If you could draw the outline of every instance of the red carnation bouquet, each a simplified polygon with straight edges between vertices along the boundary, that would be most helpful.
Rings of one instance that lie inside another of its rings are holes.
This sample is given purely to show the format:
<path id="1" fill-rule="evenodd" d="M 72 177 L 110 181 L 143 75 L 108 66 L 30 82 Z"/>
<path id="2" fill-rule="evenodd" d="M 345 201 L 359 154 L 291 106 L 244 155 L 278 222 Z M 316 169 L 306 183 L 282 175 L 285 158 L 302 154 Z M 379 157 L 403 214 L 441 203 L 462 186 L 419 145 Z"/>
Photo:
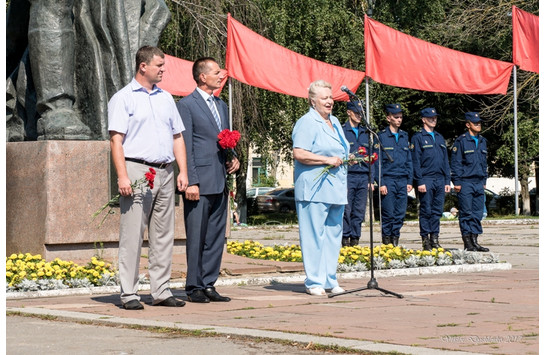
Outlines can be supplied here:
<path id="1" fill-rule="evenodd" d="M 239 141 L 241 136 L 239 132 L 236 130 L 223 129 L 218 135 L 218 138 L 220 147 L 224 149 L 226 153 L 228 161 L 232 160 L 236 155 L 234 149 Z"/>
<path id="2" fill-rule="evenodd" d="M 364 162 L 368 163 L 372 165 L 378 158 L 378 154 L 376 152 L 369 156 L 365 147 L 360 146 L 356 152 L 361 156 L 359 157 L 354 154 L 350 154 L 348 158 L 343 160 L 343 166 L 350 165 L 360 164 Z M 329 175 L 333 177 L 336 177 L 328 171 L 334 166 L 332 165 L 328 165 L 321 170 L 319 174 L 315 179 L 315 180 L 325 175 Z"/>
<path id="3" fill-rule="evenodd" d="M 135 181 L 131 184 L 131 188 L 133 191 L 137 189 L 142 191 L 146 186 L 153 190 L 154 186 L 154 180 L 156 175 L 156 171 L 151 166 L 148 172 L 145 173 L 144 177 Z M 93 220 L 102 213 L 105 209 L 109 207 L 108 212 L 104 216 L 99 225 L 100 226 L 103 224 L 108 216 L 109 215 L 114 213 L 113 207 L 117 205 L 121 196 L 119 193 L 118 193 L 92 215 Z"/>

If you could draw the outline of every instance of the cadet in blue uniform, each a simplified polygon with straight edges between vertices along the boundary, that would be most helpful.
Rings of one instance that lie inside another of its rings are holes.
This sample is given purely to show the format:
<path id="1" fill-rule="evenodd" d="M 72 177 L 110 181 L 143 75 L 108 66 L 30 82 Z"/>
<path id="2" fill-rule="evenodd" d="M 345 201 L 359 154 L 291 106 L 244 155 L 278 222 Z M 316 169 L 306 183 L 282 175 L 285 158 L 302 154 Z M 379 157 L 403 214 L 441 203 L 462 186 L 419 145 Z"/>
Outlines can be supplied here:
<path id="1" fill-rule="evenodd" d="M 434 131 L 437 123 L 437 111 L 433 108 L 426 108 L 421 111 L 421 115 L 423 123 L 423 129 L 415 134 L 412 138 L 411 145 L 414 178 L 420 202 L 419 217 L 420 234 L 422 238 L 423 249 L 428 250 L 441 247 L 438 242 L 440 226 L 440 219 L 442 215 L 445 196 L 445 193 L 450 192 L 450 171 L 447 148 L 444 138 L 438 133 Z"/>
<path id="2" fill-rule="evenodd" d="M 478 244 L 477 238 L 482 232 L 481 220 L 483 215 L 485 197 L 484 190 L 486 186 L 487 175 L 487 142 L 485 138 L 480 135 L 481 129 L 481 122 L 480 115 L 475 112 L 466 112 L 465 117 L 468 131 L 457 138 L 452 149 L 451 160 L 451 178 L 456 192 L 458 196 L 459 212 L 459 224 L 465 249 L 469 251 L 475 251 L 486 252 L 490 250 Z"/>
<path id="3" fill-rule="evenodd" d="M 413 168 L 408 133 L 400 129 L 403 117 L 402 109 L 399 104 L 388 104 L 386 107 L 386 119 L 390 125 L 379 133 L 379 139 L 382 144 L 384 151 L 381 155 L 381 164 L 375 164 L 376 173 L 374 176 L 378 178 L 380 175 L 380 183 L 382 227 L 382 243 L 387 244 L 391 243 L 397 247 L 400 236 L 400 230 L 403 225 L 407 207 L 407 193 L 412 190 L 413 172 Z M 394 160 L 390 161 L 388 157 L 385 152 Z M 378 143 L 374 148 L 379 148 Z"/>
<path id="4" fill-rule="evenodd" d="M 353 246 L 358 245 L 361 234 L 361 225 L 364 218 L 368 198 L 369 168 L 367 162 L 348 166 L 347 183 L 347 194 L 348 202 L 345 207 L 343 219 L 343 231 L 342 246 Z M 368 134 L 365 127 L 361 126 L 361 105 L 359 108 L 352 102 L 348 102 L 347 107 L 348 121 L 343 124 L 343 131 L 346 138 L 350 144 L 350 153 L 358 157 L 362 158 L 357 152 L 360 146 L 364 146 L 369 155 Z"/>

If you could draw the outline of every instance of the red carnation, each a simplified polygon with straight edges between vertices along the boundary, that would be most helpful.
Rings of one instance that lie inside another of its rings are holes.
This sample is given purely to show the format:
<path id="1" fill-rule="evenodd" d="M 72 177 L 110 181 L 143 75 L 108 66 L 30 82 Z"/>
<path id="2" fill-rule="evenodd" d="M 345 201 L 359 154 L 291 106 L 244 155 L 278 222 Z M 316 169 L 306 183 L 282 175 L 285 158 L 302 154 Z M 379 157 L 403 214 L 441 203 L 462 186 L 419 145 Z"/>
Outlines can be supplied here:
<path id="1" fill-rule="evenodd" d="M 142 192 L 144 189 L 146 181 L 147 185 L 150 189 L 154 189 L 154 181 L 156 174 L 156 170 L 150 167 L 148 172 L 145 173 L 143 178 L 134 181 L 131 185 L 132 190 L 140 189 Z M 99 226 L 103 224 L 106 219 L 109 215 L 114 213 L 113 209 L 119 202 L 120 196 L 122 195 L 118 194 L 112 198 L 105 204 L 95 212 L 92 216 L 93 219 L 99 215 L 107 208 L 109 208 L 108 212 L 104 216 L 102 220 L 99 225 Z"/>
<path id="2" fill-rule="evenodd" d="M 240 138 L 240 133 L 236 130 L 232 131 L 228 129 L 225 129 L 219 133 L 218 136 L 220 146 L 224 149 L 234 149 L 236 146 Z"/>
<path id="3" fill-rule="evenodd" d="M 361 155 L 365 155 L 367 154 L 366 149 L 365 147 L 361 146 L 358 149 L 357 153 Z"/>

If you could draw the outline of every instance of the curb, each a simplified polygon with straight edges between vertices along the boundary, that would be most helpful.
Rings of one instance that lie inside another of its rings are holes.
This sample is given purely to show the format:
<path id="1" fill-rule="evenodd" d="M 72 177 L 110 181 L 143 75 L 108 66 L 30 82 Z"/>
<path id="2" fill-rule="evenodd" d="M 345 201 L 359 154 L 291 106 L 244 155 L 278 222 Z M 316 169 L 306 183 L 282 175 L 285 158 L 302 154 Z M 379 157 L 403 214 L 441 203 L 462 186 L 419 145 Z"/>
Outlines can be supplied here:
<path id="1" fill-rule="evenodd" d="M 48 316 L 53 316 L 63 320 L 79 322 L 91 322 L 94 324 L 112 326 L 112 325 L 123 326 L 140 326 L 146 328 L 158 327 L 178 330 L 193 331 L 198 331 L 206 333 L 225 335 L 231 335 L 296 342 L 303 344 L 313 343 L 325 346 L 344 347 L 361 351 L 426 355 L 478 355 L 478 353 L 444 350 L 374 342 L 370 341 L 300 334 L 287 333 L 276 331 L 272 331 L 230 327 L 203 325 L 179 323 L 141 319 L 115 317 L 96 314 L 91 314 L 68 311 L 53 310 L 49 310 L 38 308 L 14 308 L 8 307 L 6 311 L 31 315 Z"/>
<path id="2" fill-rule="evenodd" d="M 375 276 L 383 278 L 405 276 L 430 275 L 449 273 L 458 273 L 481 272 L 509 270 L 513 267 L 510 263 L 495 263 L 493 264 L 469 264 L 427 267 L 400 269 L 374 270 Z M 16 299 L 35 298 L 78 295 L 86 295 L 116 293 L 120 292 L 119 286 L 102 286 L 104 287 L 83 288 L 56 290 L 49 290 L 25 292 L 5 292 L 6 299 Z M 253 277 L 244 277 L 222 278 L 218 279 L 215 286 L 266 285 L 282 283 L 304 282 L 305 278 L 305 274 L 298 273 L 286 276 L 284 275 L 264 275 Z M 370 278 L 371 272 L 369 271 L 358 272 L 338 273 L 339 280 L 346 279 Z M 185 282 L 171 282 L 169 286 L 173 289 L 179 288 L 183 289 L 185 286 Z M 150 290 L 150 284 L 141 284 L 138 291 L 145 291 Z"/>

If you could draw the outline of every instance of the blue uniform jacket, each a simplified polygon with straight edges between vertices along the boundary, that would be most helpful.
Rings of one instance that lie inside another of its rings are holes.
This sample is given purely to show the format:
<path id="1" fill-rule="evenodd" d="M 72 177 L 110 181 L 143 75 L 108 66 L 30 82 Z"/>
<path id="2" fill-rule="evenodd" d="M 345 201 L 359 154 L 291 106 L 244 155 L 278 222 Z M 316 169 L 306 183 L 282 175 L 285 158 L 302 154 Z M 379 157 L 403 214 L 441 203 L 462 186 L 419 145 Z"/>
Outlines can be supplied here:
<path id="1" fill-rule="evenodd" d="M 367 150 L 367 154 L 371 153 L 368 141 L 368 134 L 366 128 L 360 125 L 358 127 L 358 136 L 357 138 L 349 122 L 345 122 L 342 126 L 343 128 L 344 134 L 350 145 L 350 153 L 355 155 L 355 156 L 360 158 L 364 157 L 358 154 L 357 155 L 357 151 L 362 145 Z M 362 163 L 353 165 L 348 167 L 348 173 L 369 173 L 369 168 L 367 163 L 363 162 Z"/>
<path id="2" fill-rule="evenodd" d="M 477 136 L 478 140 L 478 145 L 476 146 L 475 141 L 469 133 L 464 133 L 455 140 L 451 155 L 451 179 L 454 185 L 460 185 L 463 179 L 479 179 L 483 186 L 486 185 L 486 181 L 488 176 L 487 171 L 487 140 L 480 135 Z"/>
<path id="3" fill-rule="evenodd" d="M 381 160 L 382 164 L 380 168 L 381 172 L 381 185 L 384 186 L 383 178 L 399 178 L 403 177 L 408 179 L 408 183 L 412 185 L 413 177 L 413 166 L 408 133 L 402 130 L 398 130 L 399 136 L 397 143 L 394 134 L 391 132 L 390 127 L 387 127 L 378 134 L 384 150 L 381 154 Z M 379 164 L 375 163 L 375 171 L 376 181 L 378 181 Z M 390 161 L 384 152 L 387 152 L 393 160 L 393 162 Z M 378 143 L 374 146 L 378 149 Z"/>
<path id="4" fill-rule="evenodd" d="M 417 187 L 423 184 L 423 178 L 428 177 L 444 177 L 444 185 L 450 185 L 450 170 L 446 142 L 440 133 L 434 131 L 435 139 L 424 129 L 415 133 L 411 140 L 411 145 L 413 169 L 414 179 Z"/>

